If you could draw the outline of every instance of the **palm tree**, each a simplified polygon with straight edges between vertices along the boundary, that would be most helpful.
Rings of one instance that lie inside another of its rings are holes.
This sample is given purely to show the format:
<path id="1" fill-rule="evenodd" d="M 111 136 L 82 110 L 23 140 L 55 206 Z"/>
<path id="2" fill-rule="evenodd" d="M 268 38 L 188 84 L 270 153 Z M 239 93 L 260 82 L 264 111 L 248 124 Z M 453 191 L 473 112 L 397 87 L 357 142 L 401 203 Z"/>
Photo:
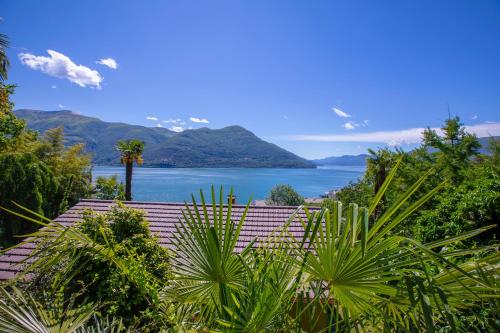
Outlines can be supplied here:
<path id="1" fill-rule="evenodd" d="M 369 155 L 367 159 L 367 172 L 373 175 L 374 181 L 374 194 L 378 194 L 387 176 L 389 167 L 390 167 L 392 158 L 392 153 L 386 148 L 375 151 L 368 148 Z M 374 217 L 376 218 L 380 216 L 385 199 L 385 195 L 382 196 L 379 204 L 375 209 Z"/>
<path id="2" fill-rule="evenodd" d="M 7 79 L 7 72 L 10 65 L 9 59 L 7 57 L 6 50 L 9 45 L 8 38 L 5 34 L 0 34 L 0 81 L 3 81 Z"/>
<path id="3" fill-rule="evenodd" d="M 134 139 L 132 140 L 118 141 L 116 148 L 120 151 L 121 155 L 121 163 L 126 166 L 126 178 L 125 199 L 128 201 L 132 200 L 131 190 L 132 182 L 133 162 L 135 161 L 140 166 L 143 162 L 142 156 L 144 148 L 144 142 L 139 140 Z"/>

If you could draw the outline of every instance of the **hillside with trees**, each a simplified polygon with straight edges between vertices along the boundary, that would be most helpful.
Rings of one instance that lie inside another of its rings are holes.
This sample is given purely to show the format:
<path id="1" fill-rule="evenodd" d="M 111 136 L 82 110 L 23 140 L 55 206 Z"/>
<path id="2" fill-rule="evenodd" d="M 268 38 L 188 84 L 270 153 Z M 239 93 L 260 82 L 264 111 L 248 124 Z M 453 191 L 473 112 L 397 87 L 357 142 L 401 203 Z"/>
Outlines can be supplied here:
<path id="1" fill-rule="evenodd" d="M 119 165 L 119 153 L 115 147 L 116 142 L 133 138 L 145 142 L 144 155 L 144 165 L 160 167 L 241 167 L 255 168 L 259 167 L 282 168 L 315 168 L 314 164 L 284 149 L 260 139 L 251 132 L 239 126 L 231 126 L 220 129 L 212 129 L 204 128 L 189 130 L 177 133 L 164 128 L 105 122 L 95 118 L 83 116 L 70 111 L 15 110 L 15 114 L 26 121 L 29 128 L 42 132 L 50 128 L 62 126 L 65 132 L 68 145 L 83 143 L 87 152 L 91 154 L 95 165 Z"/>

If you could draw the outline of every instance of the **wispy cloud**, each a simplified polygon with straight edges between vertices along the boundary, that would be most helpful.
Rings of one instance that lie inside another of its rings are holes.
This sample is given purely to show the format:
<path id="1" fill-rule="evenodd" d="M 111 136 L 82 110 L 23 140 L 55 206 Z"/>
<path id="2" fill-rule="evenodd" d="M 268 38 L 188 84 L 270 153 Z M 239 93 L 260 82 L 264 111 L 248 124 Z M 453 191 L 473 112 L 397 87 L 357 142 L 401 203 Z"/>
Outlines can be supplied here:
<path id="1" fill-rule="evenodd" d="M 184 128 L 181 126 L 177 126 L 173 125 L 168 129 L 175 132 L 180 132 L 184 131 Z"/>
<path id="2" fill-rule="evenodd" d="M 64 109 L 66 107 L 62 104 L 58 104 L 58 106 L 60 109 Z"/>
<path id="3" fill-rule="evenodd" d="M 100 89 L 103 78 L 98 71 L 97 71 L 85 66 L 75 64 L 70 58 L 63 54 L 52 50 L 47 50 L 49 57 L 43 56 L 38 56 L 28 53 L 19 53 L 18 56 L 21 62 L 32 69 L 40 71 L 51 76 L 68 80 L 82 87 L 94 87 Z"/>
<path id="4" fill-rule="evenodd" d="M 171 119 L 162 121 L 164 123 L 168 123 L 173 125 L 182 126 L 186 125 L 186 122 L 179 118 L 175 119 Z"/>
<path id="5" fill-rule="evenodd" d="M 336 114 L 338 116 L 343 118 L 347 118 L 351 117 L 351 115 L 337 108 L 333 107 L 332 109 Z"/>
<path id="6" fill-rule="evenodd" d="M 207 123 L 208 125 L 209 121 L 207 119 L 203 118 L 190 117 L 190 121 L 196 123 Z"/>
<path id="7" fill-rule="evenodd" d="M 472 120 L 476 120 L 478 117 L 478 115 L 476 114 L 471 117 Z"/>
<path id="8" fill-rule="evenodd" d="M 163 123 L 171 123 L 176 124 L 182 121 L 181 120 L 180 118 L 176 118 L 178 119 L 174 119 L 164 120 Z"/>
<path id="9" fill-rule="evenodd" d="M 52 89 L 56 89 L 57 88 L 56 85 L 52 85 L 51 87 Z"/>
<path id="10" fill-rule="evenodd" d="M 352 130 L 356 128 L 356 127 L 360 127 L 358 126 L 360 125 L 352 121 L 351 122 L 347 122 L 342 125 L 342 127 L 346 129 L 347 130 Z"/>
<path id="11" fill-rule="evenodd" d="M 162 124 L 158 123 L 156 127 L 162 128 L 163 127 Z"/>
<path id="12" fill-rule="evenodd" d="M 155 116 L 147 116 L 146 119 L 152 121 L 158 121 L 158 118 Z"/>
<path id="13" fill-rule="evenodd" d="M 410 144 L 416 144 L 421 142 L 422 138 L 422 134 L 425 128 L 409 128 L 411 129 L 406 129 L 391 131 L 381 131 L 361 133 L 341 134 L 307 135 L 292 135 L 284 137 L 284 139 L 295 141 L 335 142 L 361 142 L 384 143 L 391 145 Z M 496 122 L 491 123 L 485 123 L 469 126 L 465 126 L 466 131 L 475 134 L 479 137 L 491 136 L 496 136 L 500 135 L 500 123 Z M 440 134 L 442 134 L 442 130 L 439 128 L 432 128 Z"/>
<path id="14" fill-rule="evenodd" d="M 100 64 L 108 67 L 112 69 L 116 69 L 118 68 L 118 64 L 115 59 L 109 57 L 107 58 L 103 58 L 96 62 L 98 64 Z"/>

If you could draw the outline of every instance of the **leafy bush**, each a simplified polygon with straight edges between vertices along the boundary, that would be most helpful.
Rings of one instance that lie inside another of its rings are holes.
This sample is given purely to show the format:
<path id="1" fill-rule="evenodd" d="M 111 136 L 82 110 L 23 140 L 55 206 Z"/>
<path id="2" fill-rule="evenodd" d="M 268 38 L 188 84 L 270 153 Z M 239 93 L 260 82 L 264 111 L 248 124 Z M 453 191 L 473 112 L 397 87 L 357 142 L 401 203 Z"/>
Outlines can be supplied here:
<path id="1" fill-rule="evenodd" d="M 55 265 L 50 264 L 36 270 L 31 289 L 38 293 L 49 285 L 56 291 L 62 291 L 69 297 L 78 294 L 77 301 L 84 303 L 91 302 L 100 305 L 100 310 L 103 314 L 123 318 L 123 323 L 127 325 L 145 324 L 158 314 L 151 310 L 151 297 L 156 297 L 157 292 L 168 283 L 171 277 L 168 250 L 159 245 L 156 238 L 151 234 L 143 212 L 129 208 L 119 204 L 105 214 L 98 214 L 89 210 L 84 212 L 82 222 L 75 226 L 84 235 L 88 236 L 90 240 L 110 253 L 111 257 L 102 257 L 95 254 L 94 249 L 87 246 L 82 247 L 72 242 L 65 242 L 51 249 L 51 253 L 57 252 L 72 253 L 72 257 L 63 260 Z M 131 275 L 134 275 L 132 279 L 125 278 L 123 270 L 125 266 Z M 58 284 L 68 272 L 72 272 L 69 279 L 63 284 Z"/>
<path id="2" fill-rule="evenodd" d="M 100 176 L 96 179 L 95 190 L 95 198 L 103 200 L 125 200 L 125 188 L 123 183 L 119 182 L 117 177 L 118 176 L 114 175 L 108 178 Z"/>
<path id="3" fill-rule="evenodd" d="M 297 193 L 290 185 L 280 184 L 282 185 L 276 185 L 270 192 L 269 196 L 266 200 L 266 203 L 270 205 L 289 206 L 296 206 L 300 205 L 304 203 L 304 198 Z"/>
<path id="4" fill-rule="evenodd" d="M 456 235 L 497 222 L 500 216 L 500 176 L 492 170 L 483 168 L 482 170 L 476 170 L 476 172 L 458 186 L 449 186 L 440 194 L 436 197 L 437 205 L 431 210 L 425 210 L 417 217 L 413 226 L 413 230 L 416 237 L 424 242 L 428 242 L 447 237 Z M 490 234 L 484 235 L 478 240 L 485 244 L 493 240 L 498 237 L 498 228 Z"/>

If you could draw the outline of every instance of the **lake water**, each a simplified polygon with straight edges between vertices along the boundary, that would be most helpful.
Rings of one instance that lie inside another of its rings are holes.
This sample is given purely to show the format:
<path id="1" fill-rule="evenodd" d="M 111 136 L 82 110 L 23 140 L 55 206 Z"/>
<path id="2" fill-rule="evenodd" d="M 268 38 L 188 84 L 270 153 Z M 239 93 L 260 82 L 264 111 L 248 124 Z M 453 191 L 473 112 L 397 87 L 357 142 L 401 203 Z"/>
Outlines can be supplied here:
<path id="1" fill-rule="evenodd" d="M 265 199 L 272 187 L 277 184 L 288 184 L 292 186 L 304 197 L 318 197 L 329 190 L 341 188 L 350 181 L 355 180 L 363 174 L 365 168 L 361 166 L 338 166 L 313 169 L 282 169 L 260 168 L 154 168 L 134 167 L 132 192 L 134 201 L 157 201 L 180 202 L 190 199 L 192 193 L 198 194 L 200 188 L 204 190 L 205 196 L 209 196 L 211 184 L 215 185 L 217 190 L 222 184 L 227 195 L 232 185 L 238 203 L 246 203 L 250 197 L 254 199 Z M 110 176 L 116 174 L 124 183 L 125 167 L 94 166 L 93 171 L 93 178 L 100 176 Z"/>

